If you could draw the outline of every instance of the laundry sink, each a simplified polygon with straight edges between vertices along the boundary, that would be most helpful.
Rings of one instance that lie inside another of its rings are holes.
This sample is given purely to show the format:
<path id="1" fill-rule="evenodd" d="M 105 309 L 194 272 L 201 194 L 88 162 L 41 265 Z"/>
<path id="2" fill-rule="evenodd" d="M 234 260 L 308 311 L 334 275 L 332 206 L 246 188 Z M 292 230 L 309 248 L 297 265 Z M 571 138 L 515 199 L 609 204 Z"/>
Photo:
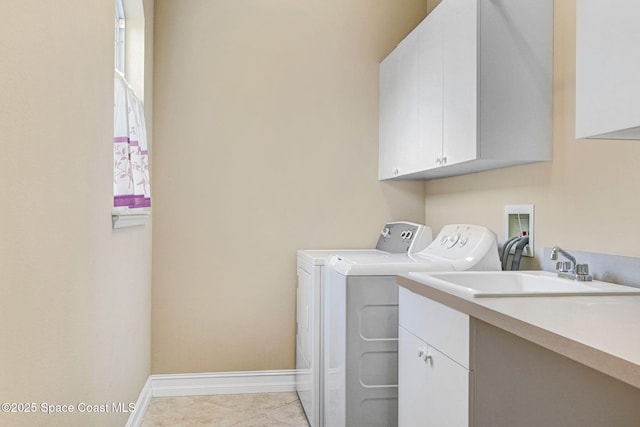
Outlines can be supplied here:
<path id="1" fill-rule="evenodd" d="M 582 282 L 558 277 L 555 273 L 540 271 L 505 272 L 499 271 L 467 271 L 463 272 L 450 272 L 434 273 L 424 272 L 408 273 L 409 277 L 433 287 L 457 294 L 461 294 L 472 297 L 515 297 L 548 296 L 619 295 L 640 295 L 640 288 L 637 288 L 605 282 L 598 281 Z"/>

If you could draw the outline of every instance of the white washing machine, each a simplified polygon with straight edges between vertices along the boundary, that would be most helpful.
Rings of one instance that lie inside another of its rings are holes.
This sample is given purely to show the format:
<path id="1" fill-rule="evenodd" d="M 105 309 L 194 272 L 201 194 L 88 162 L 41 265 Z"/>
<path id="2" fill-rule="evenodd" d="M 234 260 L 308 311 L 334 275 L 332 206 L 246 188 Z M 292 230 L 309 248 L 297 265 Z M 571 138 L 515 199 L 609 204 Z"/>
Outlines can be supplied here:
<path id="1" fill-rule="evenodd" d="M 297 312 L 296 335 L 296 389 L 311 427 L 320 427 L 325 425 L 322 418 L 323 394 L 321 358 L 322 350 L 322 286 L 326 264 L 332 256 L 350 257 L 366 256 L 369 260 L 395 253 L 407 254 L 421 251 L 432 242 L 432 229 L 426 226 L 408 222 L 393 222 L 385 225 L 380 235 L 375 249 L 349 250 L 298 250 L 297 255 Z"/>
<path id="2" fill-rule="evenodd" d="M 433 242 L 425 249 L 413 254 L 389 254 L 371 257 L 365 253 L 337 254 L 330 259 L 325 271 L 322 299 L 324 312 L 322 329 L 323 340 L 324 410 L 323 418 L 325 427 L 396 427 L 398 422 L 397 402 L 398 350 L 398 290 L 396 275 L 416 271 L 500 270 L 501 266 L 495 234 L 485 227 L 463 224 L 446 225 Z"/>

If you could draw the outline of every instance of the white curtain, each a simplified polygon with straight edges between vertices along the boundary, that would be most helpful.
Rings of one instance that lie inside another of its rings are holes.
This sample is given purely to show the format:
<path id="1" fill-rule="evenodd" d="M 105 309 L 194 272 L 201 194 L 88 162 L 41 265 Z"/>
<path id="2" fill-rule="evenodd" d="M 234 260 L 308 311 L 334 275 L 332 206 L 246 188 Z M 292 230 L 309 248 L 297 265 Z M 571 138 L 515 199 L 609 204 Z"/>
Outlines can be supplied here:
<path id="1" fill-rule="evenodd" d="M 116 70 L 114 82 L 114 143 L 113 147 L 114 159 L 114 207 L 142 208 L 151 206 L 149 174 L 149 166 L 146 127 L 142 102 L 137 97 L 131 87 L 120 73 Z"/>

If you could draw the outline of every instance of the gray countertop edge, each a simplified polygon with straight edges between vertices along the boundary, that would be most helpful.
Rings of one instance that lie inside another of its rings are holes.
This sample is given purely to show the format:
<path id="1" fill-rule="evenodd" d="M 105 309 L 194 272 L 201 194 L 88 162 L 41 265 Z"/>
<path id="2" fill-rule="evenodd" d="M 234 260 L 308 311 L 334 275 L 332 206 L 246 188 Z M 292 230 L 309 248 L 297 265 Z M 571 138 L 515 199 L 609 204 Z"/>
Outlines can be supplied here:
<path id="1" fill-rule="evenodd" d="M 496 310 L 487 307 L 465 298 L 432 287 L 425 283 L 416 281 L 404 276 L 398 276 L 397 280 L 399 285 L 415 293 L 440 303 L 541 346 L 591 368 L 637 388 L 640 388 L 640 365 L 620 358 L 607 352 L 589 346 L 562 335 L 557 334 Z"/>

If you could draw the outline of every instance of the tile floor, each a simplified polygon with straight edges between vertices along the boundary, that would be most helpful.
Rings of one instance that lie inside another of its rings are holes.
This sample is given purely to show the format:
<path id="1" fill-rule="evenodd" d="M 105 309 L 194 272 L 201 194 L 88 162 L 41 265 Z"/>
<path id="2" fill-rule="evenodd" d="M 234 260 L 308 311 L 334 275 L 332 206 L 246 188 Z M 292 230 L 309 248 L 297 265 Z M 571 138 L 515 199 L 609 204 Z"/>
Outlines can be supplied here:
<path id="1" fill-rule="evenodd" d="M 175 397 L 161 397 L 153 398 L 146 412 L 142 423 L 143 427 L 192 427 L 199 426 L 232 427 L 261 427 L 265 426 L 288 427 L 309 427 L 296 392 L 286 393 L 243 394 Z"/>

